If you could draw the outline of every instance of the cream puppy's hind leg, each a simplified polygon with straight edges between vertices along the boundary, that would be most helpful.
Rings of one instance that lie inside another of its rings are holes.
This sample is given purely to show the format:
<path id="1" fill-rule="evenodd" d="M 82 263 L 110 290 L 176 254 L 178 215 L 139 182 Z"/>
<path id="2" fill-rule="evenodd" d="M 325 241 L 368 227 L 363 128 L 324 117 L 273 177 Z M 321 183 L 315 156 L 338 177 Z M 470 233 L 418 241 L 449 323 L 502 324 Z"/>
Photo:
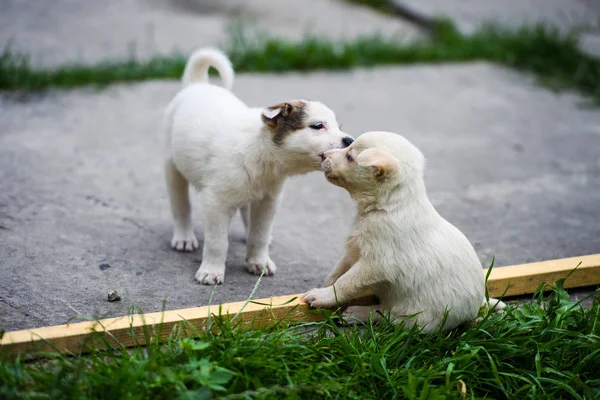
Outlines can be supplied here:
<path id="1" fill-rule="evenodd" d="M 278 197 L 266 196 L 261 200 L 251 203 L 250 214 L 250 227 L 247 239 L 247 252 L 246 265 L 248 272 L 252 273 L 256 275 L 260 275 L 266 266 L 265 275 L 274 275 L 276 271 L 276 266 L 269 256 L 269 246 L 271 239 L 271 232 L 272 222 L 278 206 Z"/>
<path id="2" fill-rule="evenodd" d="M 191 208 L 189 196 L 189 183 L 177 169 L 169 158 L 165 163 L 165 175 L 173 219 L 174 231 L 173 237 L 171 243 L 172 248 L 179 251 L 186 251 L 190 252 L 198 248 L 198 242 L 194 234 L 191 216 Z"/>
<path id="3" fill-rule="evenodd" d="M 507 306 L 504 302 L 498 299 L 492 298 L 490 297 L 488 302 L 484 297 L 483 306 L 488 306 L 490 309 L 496 313 L 501 313 Z"/>
<path id="4" fill-rule="evenodd" d="M 207 285 L 215 285 L 223 282 L 228 245 L 228 234 L 230 222 L 235 212 L 235 208 L 225 207 L 217 201 L 216 202 L 208 192 L 204 197 L 204 211 L 205 215 L 204 224 L 204 243 L 202 261 L 201 265 L 196 273 L 195 278 L 197 282 Z"/>
<path id="5" fill-rule="evenodd" d="M 343 318 L 349 323 L 358 322 L 367 322 L 371 317 L 374 322 L 379 320 L 381 316 L 377 311 L 381 309 L 381 306 L 349 306 L 342 314 Z"/>

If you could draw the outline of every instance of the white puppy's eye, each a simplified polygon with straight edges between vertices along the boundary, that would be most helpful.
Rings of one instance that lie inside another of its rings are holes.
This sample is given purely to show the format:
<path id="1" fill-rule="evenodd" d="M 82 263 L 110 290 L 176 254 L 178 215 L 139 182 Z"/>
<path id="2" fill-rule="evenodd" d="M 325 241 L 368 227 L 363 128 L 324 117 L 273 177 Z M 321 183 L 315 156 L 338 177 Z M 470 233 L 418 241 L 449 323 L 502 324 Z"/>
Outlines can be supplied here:
<path id="1" fill-rule="evenodd" d="M 324 128 L 324 127 L 323 123 L 320 122 L 310 125 L 310 128 L 316 130 L 320 130 Z"/>
<path id="2" fill-rule="evenodd" d="M 352 156 L 348 153 L 346 158 L 348 158 L 346 159 L 350 162 L 354 161 L 353 160 Z"/>

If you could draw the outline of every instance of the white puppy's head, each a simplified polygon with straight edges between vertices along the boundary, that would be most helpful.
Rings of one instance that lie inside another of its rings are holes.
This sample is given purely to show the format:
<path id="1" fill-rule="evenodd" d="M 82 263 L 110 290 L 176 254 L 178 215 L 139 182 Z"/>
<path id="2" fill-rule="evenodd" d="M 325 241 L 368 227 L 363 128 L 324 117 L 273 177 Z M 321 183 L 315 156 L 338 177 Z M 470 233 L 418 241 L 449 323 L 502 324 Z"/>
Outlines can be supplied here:
<path id="1" fill-rule="evenodd" d="M 425 162 L 423 154 L 404 137 L 390 132 L 367 132 L 357 138 L 349 147 L 325 152 L 322 168 L 328 181 L 344 188 L 354 195 L 367 194 L 371 197 L 398 187 L 411 187 L 422 183 Z"/>
<path id="2" fill-rule="evenodd" d="M 263 109 L 261 117 L 264 124 L 272 136 L 273 141 L 285 161 L 296 173 L 300 173 L 318 170 L 325 151 L 347 147 L 355 140 L 340 130 L 341 126 L 332 110 L 320 102 L 301 100 L 296 100 L 280 104 Z"/>

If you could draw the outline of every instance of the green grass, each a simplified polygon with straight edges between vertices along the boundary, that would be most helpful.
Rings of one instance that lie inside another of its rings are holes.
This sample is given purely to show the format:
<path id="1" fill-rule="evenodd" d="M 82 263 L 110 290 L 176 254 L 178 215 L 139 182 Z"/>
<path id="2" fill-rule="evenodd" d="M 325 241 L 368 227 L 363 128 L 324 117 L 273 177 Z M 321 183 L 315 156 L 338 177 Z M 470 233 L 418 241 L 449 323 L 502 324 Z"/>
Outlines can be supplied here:
<path id="1" fill-rule="evenodd" d="M 385 38 L 377 36 L 365 37 L 346 42 L 334 42 L 323 39 L 309 37 L 299 42 L 292 42 L 271 38 L 247 39 L 243 33 L 235 35 L 226 47 L 237 72 L 275 72 L 348 69 L 352 67 L 400 64 L 457 62 L 485 60 L 536 74 L 543 83 L 555 88 L 574 89 L 600 102 L 600 59 L 586 54 L 578 49 L 576 34 L 562 35 L 553 27 L 540 25 L 512 31 L 492 26 L 485 27 L 468 37 L 461 35 L 450 22 L 441 22 L 436 32 L 436 40 L 407 43 L 393 38 Z M 112 83 L 140 81 L 156 79 L 180 79 L 186 60 L 183 56 L 156 57 L 148 61 L 135 60 L 107 62 L 91 66 L 69 65 L 47 70 L 32 67 L 27 58 L 5 50 L 0 57 L 0 89 L 11 90 L 38 91 L 49 88 L 70 88 L 86 85 L 107 85 Z"/>
<path id="2" fill-rule="evenodd" d="M 0 399 L 36 398 L 119 399 L 207 399 L 217 397 L 232 399 L 388 399 L 395 398 L 418 399 L 478 398 L 513 399 L 529 398 L 552 399 L 595 399 L 600 397 L 600 304 L 598 292 L 590 310 L 570 301 L 559 280 L 548 299 L 536 294 L 536 300 L 519 308 L 511 308 L 503 315 L 484 314 L 484 318 L 474 326 L 431 335 L 422 334 L 417 329 L 405 330 L 386 321 L 363 327 L 340 327 L 329 315 L 326 322 L 244 331 L 218 318 L 213 321 L 221 333 L 198 333 L 196 337 L 180 340 L 175 336 L 165 344 L 129 349 L 122 348 L 85 355 L 57 356 L 50 360 L 33 362 L 0 360 Z"/>

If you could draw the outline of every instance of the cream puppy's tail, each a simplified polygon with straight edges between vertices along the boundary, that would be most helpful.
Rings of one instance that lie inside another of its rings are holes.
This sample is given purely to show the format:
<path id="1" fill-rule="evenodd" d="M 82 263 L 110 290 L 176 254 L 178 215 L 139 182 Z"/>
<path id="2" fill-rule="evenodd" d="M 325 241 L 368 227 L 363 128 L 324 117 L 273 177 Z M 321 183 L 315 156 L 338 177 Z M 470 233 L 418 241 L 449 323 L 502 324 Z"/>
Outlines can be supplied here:
<path id="1" fill-rule="evenodd" d="M 507 305 L 503 302 L 497 299 L 493 298 L 490 297 L 488 302 L 484 297 L 484 300 L 483 305 L 488 307 L 497 313 L 502 311 L 506 306 Z"/>
<path id="2" fill-rule="evenodd" d="M 218 72 L 226 89 L 231 90 L 233 86 L 234 78 L 234 71 L 231 63 L 229 59 L 222 51 L 212 48 L 203 48 L 195 51 L 188 60 L 182 78 L 184 86 L 195 83 L 209 83 L 209 77 L 208 72 L 210 67 L 215 68 Z"/>

